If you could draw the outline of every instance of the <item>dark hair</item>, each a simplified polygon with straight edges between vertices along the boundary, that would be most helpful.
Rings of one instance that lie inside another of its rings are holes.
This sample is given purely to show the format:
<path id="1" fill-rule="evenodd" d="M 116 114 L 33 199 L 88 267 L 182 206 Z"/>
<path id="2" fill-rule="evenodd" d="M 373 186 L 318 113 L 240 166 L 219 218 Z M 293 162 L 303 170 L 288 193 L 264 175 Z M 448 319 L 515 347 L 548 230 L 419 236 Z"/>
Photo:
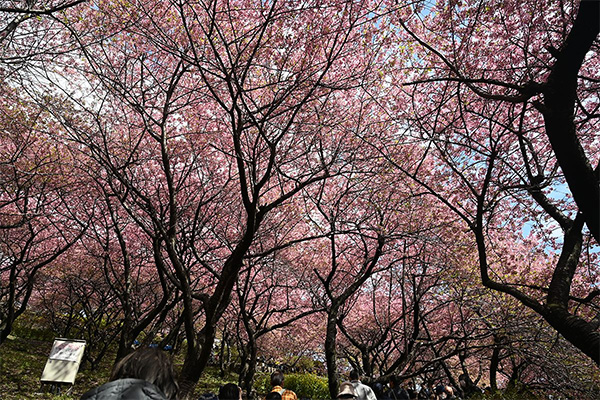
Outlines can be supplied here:
<path id="1" fill-rule="evenodd" d="M 358 380 L 359 378 L 359 374 L 357 370 L 352 370 L 349 376 L 351 380 Z"/>
<path id="2" fill-rule="evenodd" d="M 270 393 L 266 395 L 265 400 L 281 400 L 282 398 L 281 394 L 276 391 L 272 392 L 270 392 Z"/>
<path id="3" fill-rule="evenodd" d="M 400 381 L 399 377 L 395 375 L 391 375 L 389 378 L 389 382 L 392 383 L 394 388 L 398 388 L 400 385 Z"/>
<path id="4" fill-rule="evenodd" d="M 276 371 L 271 374 L 271 378 L 270 381 L 272 386 L 280 386 L 283 384 L 284 380 L 284 376 L 282 372 L 280 371 Z"/>
<path id="5" fill-rule="evenodd" d="M 378 382 L 374 382 L 376 383 L 373 383 L 372 388 L 375 394 L 378 399 L 383 397 L 384 389 L 382 384 Z"/>
<path id="6" fill-rule="evenodd" d="M 239 400 L 240 396 L 240 393 L 241 389 L 235 384 L 231 383 L 227 383 L 220 388 L 218 395 L 219 400 Z"/>
<path id="7" fill-rule="evenodd" d="M 175 379 L 171 359 L 160 350 L 155 348 L 140 348 L 121 359 L 114 367 L 110 379 L 112 381 L 127 378 L 132 378 L 144 380 L 158 387 L 165 395 L 168 399 L 172 400 L 177 398 L 178 386 Z"/>

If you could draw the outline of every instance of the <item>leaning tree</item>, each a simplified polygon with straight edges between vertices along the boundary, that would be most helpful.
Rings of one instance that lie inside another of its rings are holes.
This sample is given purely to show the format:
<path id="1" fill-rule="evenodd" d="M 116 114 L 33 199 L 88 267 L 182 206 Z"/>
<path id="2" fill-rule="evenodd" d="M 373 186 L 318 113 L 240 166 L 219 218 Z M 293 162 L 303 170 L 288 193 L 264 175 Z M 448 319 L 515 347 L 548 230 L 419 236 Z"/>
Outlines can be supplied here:
<path id="1" fill-rule="evenodd" d="M 394 143 L 379 144 L 395 167 L 412 178 L 456 213 L 473 234 L 479 258 L 478 270 L 484 286 L 510 295 L 540 315 L 556 330 L 598 364 L 600 360 L 597 247 L 598 243 L 598 111 L 599 77 L 598 61 L 599 3 L 595 1 L 533 2 L 491 2 L 478 0 L 455 3 L 435 2 L 416 2 L 414 13 L 396 14 L 394 22 L 398 28 L 398 56 L 408 47 L 419 54 L 410 58 L 410 70 L 398 70 L 392 84 L 398 88 L 397 97 L 386 105 L 388 111 L 402 117 L 402 126 L 419 144 L 414 150 L 422 156 L 420 161 L 411 163 L 394 156 Z M 505 252 L 507 240 L 524 244 L 531 254 L 541 251 L 548 262 L 530 278 L 531 265 Z M 435 174 L 424 174 L 423 166 L 430 162 L 436 163 Z M 507 277 L 498 271 L 505 268 L 526 272 Z M 397 107 L 411 103 L 410 109 Z"/>

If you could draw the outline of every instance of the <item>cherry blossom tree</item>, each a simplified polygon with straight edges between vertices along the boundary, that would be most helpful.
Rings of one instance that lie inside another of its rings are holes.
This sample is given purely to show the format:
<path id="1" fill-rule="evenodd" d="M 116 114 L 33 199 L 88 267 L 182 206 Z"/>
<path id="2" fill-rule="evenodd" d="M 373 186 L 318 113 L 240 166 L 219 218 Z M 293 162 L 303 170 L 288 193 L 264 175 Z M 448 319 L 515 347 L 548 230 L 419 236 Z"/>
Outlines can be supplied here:
<path id="1" fill-rule="evenodd" d="M 590 367 L 576 354 L 569 357 L 580 369 L 546 368 L 561 363 L 548 355 L 548 349 L 573 350 L 553 329 L 598 364 L 600 311 L 598 248 L 598 2 L 588 1 L 415 1 L 408 3 L 364 0 L 143 2 L 54 0 L 0 3 L 0 124 L 0 343 L 29 303 L 44 304 L 64 333 L 80 331 L 91 341 L 103 334 L 107 338 L 87 355 L 94 364 L 118 341 L 117 357 L 123 356 L 136 338 L 186 344 L 180 383 L 188 398 L 208 362 L 219 333 L 223 350 L 237 341 L 241 362 L 240 382 L 249 394 L 259 356 L 297 360 L 307 352 L 324 353 L 331 395 L 336 396 L 340 357 L 367 373 L 455 381 L 457 370 L 500 387 L 506 384 L 556 387 Z"/>
<path id="2" fill-rule="evenodd" d="M 26 37 L 29 39 L 43 39 L 43 35 L 39 35 L 39 31 L 35 34 L 31 34 L 32 30 L 35 32 L 37 27 L 43 26 L 43 24 L 38 24 L 42 17 L 47 18 L 62 11 L 76 6 L 86 0 L 30 1 L 32 0 L 16 1 L 5 0 L 0 3 L 0 14 L 2 22 L 0 26 L 0 41 L 5 47 L 7 42 L 17 42 Z M 16 54 L 16 58 L 22 58 L 24 54 Z M 31 46 L 32 50 L 36 46 Z M 14 57 L 8 58 L 14 60 Z"/>
<path id="3" fill-rule="evenodd" d="M 79 201 L 90 201 L 82 192 L 73 172 L 73 161 L 61 143 L 57 143 L 49 132 L 59 129 L 45 108 L 46 98 L 37 103 L 26 94 L 31 83 L 29 79 L 31 69 L 40 68 L 39 60 L 68 50 L 68 44 L 50 40 L 61 30 L 54 17 L 65 10 L 77 6 L 82 0 L 68 1 L 4 1 L 0 2 L 0 144 L 1 151 L 0 160 L 0 233 L 1 237 L 0 264 L 0 344 L 10 334 L 15 319 L 25 312 L 32 296 L 36 295 L 36 280 L 39 273 L 51 266 L 76 242 L 86 229 L 94 207 L 92 199 L 88 210 L 78 208 Z"/>
<path id="4" fill-rule="evenodd" d="M 331 4 L 260 2 L 182 4 L 178 2 L 156 4 L 149 8 L 142 5 L 117 5 L 101 2 L 83 19 L 75 16 L 67 23 L 71 34 L 80 42 L 85 62 L 74 61 L 55 73 L 80 71 L 95 102 L 71 96 L 76 111 L 68 115 L 57 104 L 54 111 L 70 132 L 70 140 L 84 148 L 104 171 L 106 185 L 148 237 L 156 243 L 155 262 L 181 294 L 188 351 L 181 375 L 184 396 L 190 393 L 209 359 L 218 321 L 228 305 L 246 255 L 267 216 L 309 186 L 339 173 L 348 165 L 357 143 L 344 139 L 353 116 L 345 111 L 357 105 L 355 94 L 366 81 L 377 52 L 364 45 L 363 37 L 375 25 L 366 23 L 374 18 L 369 1 Z M 357 54 L 364 54 L 367 62 L 358 62 Z M 201 329 L 195 327 L 199 314 L 202 318 Z"/>
<path id="5" fill-rule="evenodd" d="M 122 313 L 117 298 L 103 277 L 103 268 L 93 257 L 89 257 L 84 251 L 70 251 L 62 260 L 64 264 L 55 266 L 50 273 L 44 274 L 37 284 L 36 309 L 42 310 L 52 325 L 53 331 L 61 337 L 76 337 L 86 340 L 86 347 L 82 362 L 87 363 L 92 370 L 96 370 L 101 362 L 117 341 L 121 332 Z"/>
<path id="6" fill-rule="evenodd" d="M 119 210 L 113 202 L 118 202 L 104 192 L 104 198 L 106 207 L 104 216 L 97 219 L 91 231 L 89 241 L 83 241 L 89 255 L 98 260 L 97 264 L 103 272 L 104 283 L 115 297 L 113 301 L 118 304 L 121 311 L 119 344 L 116 356 L 117 360 L 128 354 L 131 350 L 134 342 L 150 325 L 159 326 L 165 321 L 170 310 L 174 308 L 179 299 L 162 270 L 156 270 L 153 264 L 154 258 L 153 243 L 140 240 L 143 234 L 123 210 Z M 146 330 L 148 341 L 154 337 Z"/>
<path id="7" fill-rule="evenodd" d="M 59 156 L 65 150 L 61 145 L 48 139 L 44 134 L 48 129 L 55 129 L 51 122 L 47 122 L 44 110 L 19 96 L 15 90 L 3 86 L 0 107 L 1 134 L 0 144 L 0 278 L 0 343 L 4 342 L 12 330 L 14 320 L 24 313 L 35 288 L 36 277 L 42 269 L 51 265 L 77 241 L 87 229 L 94 207 L 85 210 L 75 207 L 79 202 L 89 200 L 73 172 L 71 161 L 67 156 Z"/>
<path id="8" fill-rule="evenodd" d="M 317 312 L 322 311 L 312 306 L 310 295 L 302 288 L 304 277 L 302 272 L 294 274 L 289 270 L 294 264 L 289 262 L 285 257 L 277 257 L 272 253 L 264 258 L 248 262 L 248 267 L 241 271 L 240 280 L 236 286 L 237 301 L 231 305 L 237 306 L 239 319 L 237 336 L 241 367 L 239 375 L 239 383 L 250 399 L 252 391 L 257 364 L 259 342 L 263 336 L 286 327 L 294 323 L 303 323 L 302 319 Z M 310 274 L 309 270 L 303 274 Z"/>
<path id="9" fill-rule="evenodd" d="M 437 164 L 435 176 L 425 176 L 419 162 L 409 163 L 389 157 L 399 171 L 410 176 L 461 217 L 474 236 L 479 256 L 479 274 L 485 287 L 511 295 L 540 315 L 568 340 L 598 364 L 600 351 L 600 336 L 598 332 L 597 275 L 596 251 L 598 243 L 598 170 L 597 130 L 598 64 L 598 3 L 590 1 L 575 2 L 521 3 L 504 2 L 501 8 L 483 1 L 474 1 L 451 5 L 441 2 L 424 9 L 425 3 L 418 4 L 412 16 L 397 14 L 396 23 L 403 35 L 400 43 L 412 43 L 419 55 L 411 58 L 410 72 L 399 71 L 395 82 L 403 84 L 403 93 L 395 99 L 397 105 L 412 104 L 410 111 L 402 114 L 405 130 L 415 133 L 414 139 L 422 143 L 418 149 L 423 160 L 430 158 Z M 514 243 L 526 243 L 529 253 L 544 247 L 551 262 L 530 281 L 505 275 L 505 271 L 527 271 L 529 267 L 519 255 L 507 256 Z M 530 229 L 539 233 L 526 237 Z M 558 232 L 562 232 L 560 240 L 553 238 Z M 570 193 L 559 194 L 568 187 Z"/>
<path id="10" fill-rule="evenodd" d="M 308 252 L 317 256 L 308 261 L 313 267 L 316 284 L 313 290 L 317 303 L 326 310 L 327 320 L 324 349 L 331 396 L 336 397 L 338 381 L 337 345 L 338 327 L 344 319 L 349 308 L 349 302 L 364 290 L 367 282 L 385 271 L 402 269 L 403 262 L 416 256 L 415 245 L 430 227 L 417 217 L 425 215 L 420 207 L 420 196 L 404 186 L 403 182 L 379 169 L 381 160 L 375 157 L 364 157 L 369 152 L 363 152 L 363 159 L 354 163 L 354 170 L 347 174 L 330 179 L 306 197 L 308 214 L 314 230 L 325 233 L 327 237 L 310 243 Z"/>

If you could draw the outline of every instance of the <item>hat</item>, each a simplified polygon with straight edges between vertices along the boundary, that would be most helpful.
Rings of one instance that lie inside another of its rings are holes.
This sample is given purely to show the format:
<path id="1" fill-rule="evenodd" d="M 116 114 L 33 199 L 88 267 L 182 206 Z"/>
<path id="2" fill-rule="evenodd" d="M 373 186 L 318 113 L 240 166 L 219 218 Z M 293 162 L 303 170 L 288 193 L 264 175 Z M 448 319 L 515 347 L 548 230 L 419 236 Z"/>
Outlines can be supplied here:
<path id="1" fill-rule="evenodd" d="M 356 398 L 356 393 L 354 387 L 351 382 L 343 382 L 340 386 L 340 390 L 337 396 L 338 399 L 345 398 Z"/>

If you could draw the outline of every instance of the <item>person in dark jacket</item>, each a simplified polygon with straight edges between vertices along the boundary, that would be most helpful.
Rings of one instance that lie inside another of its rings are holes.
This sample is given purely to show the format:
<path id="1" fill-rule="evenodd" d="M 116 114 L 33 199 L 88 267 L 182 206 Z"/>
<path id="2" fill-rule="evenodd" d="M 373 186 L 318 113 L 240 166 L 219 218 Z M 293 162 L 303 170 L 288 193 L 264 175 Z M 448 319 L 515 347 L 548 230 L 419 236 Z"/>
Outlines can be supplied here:
<path id="1" fill-rule="evenodd" d="M 409 400 L 409 395 L 407 391 L 400 386 L 401 381 L 397 376 L 393 375 L 389 377 L 389 387 L 391 388 L 387 391 L 386 396 L 388 399 L 395 400 Z"/>
<path id="2" fill-rule="evenodd" d="M 175 379 L 171 359 L 160 350 L 155 348 L 140 348 L 125 357 L 115 365 L 109 382 L 87 392 L 82 396 L 80 400 L 176 400 L 178 389 Z"/>
<path id="3" fill-rule="evenodd" d="M 383 400 L 387 399 L 385 395 L 385 389 L 383 384 L 379 382 L 375 382 L 372 384 L 372 388 L 374 392 L 377 399 L 378 400 Z"/>

